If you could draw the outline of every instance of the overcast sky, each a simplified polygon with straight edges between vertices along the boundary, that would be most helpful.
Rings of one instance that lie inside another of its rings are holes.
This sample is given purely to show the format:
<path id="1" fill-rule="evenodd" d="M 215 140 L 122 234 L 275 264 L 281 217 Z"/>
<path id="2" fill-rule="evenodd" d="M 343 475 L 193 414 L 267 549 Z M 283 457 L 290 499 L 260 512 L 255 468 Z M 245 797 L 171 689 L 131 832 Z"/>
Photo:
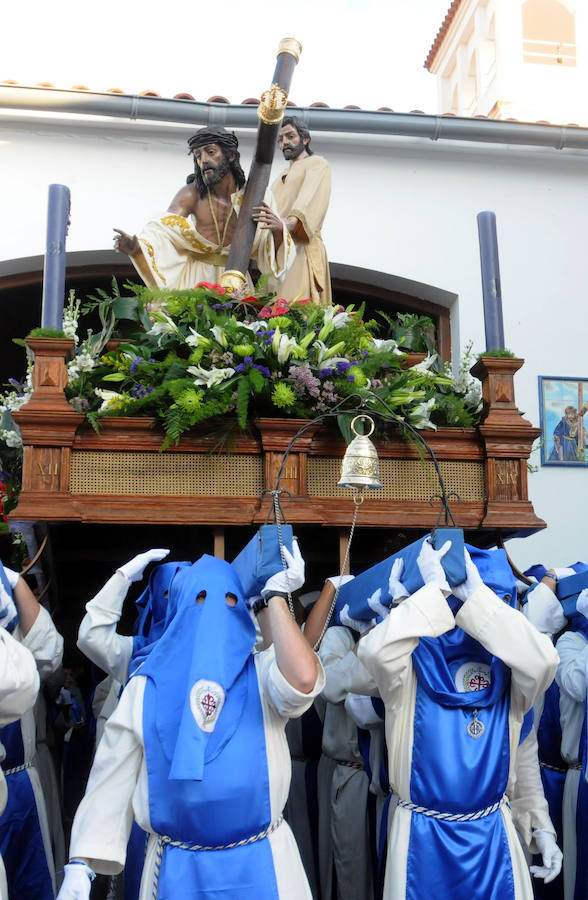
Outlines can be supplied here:
<path id="1" fill-rule="evenodd" d="M 5 4 L 3 11 L 3 45 L 0 57 L 0 80 L 13 79 L 27 85 L 47 80 L 60 88 L 82 83 L 99 92 L 116 86 L 131 94 L 151 89 L 167 97 L 185 91 L 202 101 L 218 93 L 237 103 L 251 96 L 257 97 L 269 85 L 280 38 L 294 35 L 303 45 L 303 52 L 292 82 L 291 98 L 302 107 L 319 100 L 333 107 L 355 104 L 366 109 L 388 106 L 400 112 L 417 108 L 436 113 L 436 80 L 422 65 L 450 4 L 449 0 L 299 0 L 294 4 L 264 0 L 219 0 L 196 3 L 171 0 L 159 4 L 109 0 L 91 4 L 84 0 L 61 0 L 53 5 L 43 0 L 19 0 Z"/>

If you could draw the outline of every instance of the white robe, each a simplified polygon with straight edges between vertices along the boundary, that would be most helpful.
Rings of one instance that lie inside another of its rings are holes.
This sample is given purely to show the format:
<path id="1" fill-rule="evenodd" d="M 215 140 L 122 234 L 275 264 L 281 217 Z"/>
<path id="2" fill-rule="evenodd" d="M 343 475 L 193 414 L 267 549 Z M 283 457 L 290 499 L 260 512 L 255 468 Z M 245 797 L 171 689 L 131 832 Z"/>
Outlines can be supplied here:
<path id="1" fill-rule="evenodd" d="M 477 640 L 492 654 L 502 659 L 511 670 L 509 722 L 511 771 L 507 793 L 511 793 L 514 762 L 524 715 L 552 681 L 557 665 L 557 655 L 550 641 L 527 623 L 523 616 L 506 605 L 487 587 L 481 586 L 471 595 L 454 617 L 441 591 L 433 585 L 426 585 L 391 611 L 387 619 L 360 639 L 358 655 L 376 682 L 386 708 L 386 735 L 391 788 L 404 800 L 411 800 L 410 788 L 417 679 L 411 661 L 420 637 L 438 637 L 457 625 Z M 400 807 L 395 811 L 390 835 L 384 892 L 384 900 L 404 900 L 406 893 L 406 869 L 412 814 L 408 808 Z M 501 812 L 511 854 L 516 900 L 531 900 L 533 893 L 527 866 L 508 809 L 503 806 Z"/>
<path id="2" fill-rule="evenodd" d="M 117 571 L 106 583 L 96 596 L 86 604 L 86 613 L 79 627 L 77 643 L 78 648 L 95 664 L 119 683 L 125 684 L 128 678 L 128 671 L 133 649 L 133 637 L 118 634 L 116 629 L 121 616 L 123 605 L 130 586 L 129 580 Z"/>
<path id="3" fill-rule="evenodd" d="M 157 841 L 150 824 L 148 780 L 143 743 L 143 698 L 146 678 L 137 674 L 127 685 L 116 709 L 107 723 L 93 765 L 86 792 L 74 819 L 70 849 L 70 857 L 86 857 L 95 871 L 105 874 L 117 874 L 124 866 L 127 843 L 133 819 L 150 834 L 139 900 L 151 900 L 154 864 Z M 254 656 L 264 719 L 272 822 L 280 817 L 287 799 L 290 781 L 290 758 L 284 727 L 289 717 L 301 716 L 324 686 L 324 674 L 321 666 L 312 693 L 303 694 L 291 686 L 281 673 L 275 661 L 274 648 L 270 648 Z M 280 900 L 311 900 L 299 853 L 289 826 L 284 821 L 268 838 L 272 852 Z"/>
<path id="4" fill-rule="evenodd" d="M 47 861 L 54 888 L 56 887 L 55 868 L 52 845 L 60 846 L 60 834 L 52 835 L 46 801 L 38 769 L 39 764 L 53 765 L 51 758 L 39 757 L 37 752 L 35 714 L 33 709 L 28 709 L 21 718 L 21 725 L 24 754 L 24 763 L 29 766 L 26 771 L 33 789 Z M 25 636 L 18 625 L 13 635 L 34 657 L 41 683 L 61 665 L 63 653 L 63 638 L 56 629 L 49 612 L 41 606 L 36 620 Z M 61 814 L 53 810 L 52 821 L 57 822 Z M 45 776 L 49 780 L 51 775 Z"/>
<path id="5" fill-rule="evenodd" d="M 7 725 L 21 717 L 32 708 L 39 689 L 40 680 L 35 661 L 30 651 L 0 627 L 0 727 Z M 7 788 L 4 774 L 0 768 L 0 816 L 5 809 L 7 797 Z M 0 900 L 9 900 L 4 867 L 0 856 Z M 0 743 L 0 763 L 5 759 L 4 747 Z"/>

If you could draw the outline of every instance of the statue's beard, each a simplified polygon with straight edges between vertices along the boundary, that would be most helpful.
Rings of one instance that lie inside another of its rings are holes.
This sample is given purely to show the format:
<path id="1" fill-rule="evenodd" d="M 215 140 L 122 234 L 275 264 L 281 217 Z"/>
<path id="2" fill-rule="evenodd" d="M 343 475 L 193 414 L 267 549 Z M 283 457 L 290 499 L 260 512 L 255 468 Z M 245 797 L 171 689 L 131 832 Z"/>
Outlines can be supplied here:
<path id="1" fill-rule="evenodd" d="M 224 159 L 216 166 L 212 166 L 209 162 L 205 169 L 201 170 L 202 177 L 205 184 L 208 188 L 212 187 L 220 183 L 220 182 L 230 170 L 230 165 L 228 160 Z"/>
<path id="2" fill-rule="evenodd" d="M 300 140 L 299 144 L 294 147 L 287 146 L 283 148 L 283 154 L 286 160 L 292 161 L 297 159 L 301 155 L 305 148 L 305 146 L 302 140 Z"/>

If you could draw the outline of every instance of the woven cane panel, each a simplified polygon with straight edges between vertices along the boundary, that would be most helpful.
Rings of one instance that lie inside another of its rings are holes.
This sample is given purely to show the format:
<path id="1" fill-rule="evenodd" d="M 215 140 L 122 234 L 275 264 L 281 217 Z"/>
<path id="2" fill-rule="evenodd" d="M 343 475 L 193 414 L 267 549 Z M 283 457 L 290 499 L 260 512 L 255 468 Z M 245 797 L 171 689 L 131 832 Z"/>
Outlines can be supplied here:
<path id="1" fill-rule="evenodd" d="M 373 499 L 428 501 L 432 495 L 439 492 L 439 484 L 432 461 L 410 460 L 380 459 L 380 478 L 382 490 L 373 491 Z M 454 491 L 459 494 L 462 501 L 482 501 L 485 497 L 484 463 L 476 461 L 440 461 L 439 466 L 448 492 Z M 308 457 L 308 495 L 322 498 L 351 496 L 352 491 L 336 487 L 341 471 L 341 458 Z"/>
<path id="2" fill-rule="evenodd" d="M 72 451 L 70 492 L 85 494 L 221 496 L 247 497 L 259 495 L 262 489 L 263 465 L 261 456 L 254 454 L 225 455 L 184 453 L 85 451 Z"/>

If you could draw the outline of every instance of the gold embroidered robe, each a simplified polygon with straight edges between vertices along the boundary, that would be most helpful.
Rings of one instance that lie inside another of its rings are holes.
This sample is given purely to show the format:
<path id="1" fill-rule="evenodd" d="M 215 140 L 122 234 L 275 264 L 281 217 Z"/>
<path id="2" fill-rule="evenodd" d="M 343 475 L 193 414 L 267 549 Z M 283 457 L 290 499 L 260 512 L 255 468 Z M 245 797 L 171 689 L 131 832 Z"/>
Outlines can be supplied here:
<path id="1" fill-rule="evenodd" d="M 139 259 L 131 259 L 142 280 L 148 285 L 171 289 L 190 289 L 200 282 L 219 283 L 220 277 L 226 266 L 230 245 L 220 249 L 198 232 L 194 215 L 186 217 L 170 213 L 165 214 L 148 222 L 139 235 L 139 240 L 143 254 Z M 276 252 L 272 231 L 258 227 L 256 233 L 252 252 L 261 273 L 270 273 L 275 284 L 279 284 L 295 259 L 296 250 L 292 239 L 284 225 L 282 244 Z M 231 199 L 233 208 L 238 216 L 243 198 L 243 188 L 232 194 Z M 275 202 L 268 192 L 264 200 L 275 210 Z M 253 288 L 248 275 L 249 287 Z"/>

